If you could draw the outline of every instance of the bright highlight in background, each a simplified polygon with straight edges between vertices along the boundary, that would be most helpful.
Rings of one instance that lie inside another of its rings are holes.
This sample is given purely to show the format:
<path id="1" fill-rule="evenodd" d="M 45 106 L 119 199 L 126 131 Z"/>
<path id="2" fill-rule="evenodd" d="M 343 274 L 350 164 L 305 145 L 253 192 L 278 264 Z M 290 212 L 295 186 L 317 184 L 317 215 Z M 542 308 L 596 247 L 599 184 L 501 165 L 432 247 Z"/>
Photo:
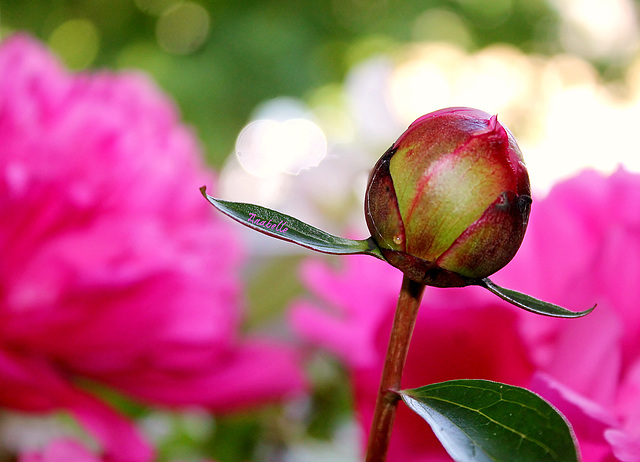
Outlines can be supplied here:
<path id="1" fill-rule="evenodd" d="M 632 56 L 638 49 L 639 32 L 638 27 L 638 15 L 637 8 L 631 0 L 556 0 L 552 2 L 561 13 L 560 36 L 561 41 L 565 48 L 570 51 L 586 57 L 616 59 L 627 56 Z"/>
<path id="2" fill-rule="evenodd" d="M 514 47 L 505 45 L 493 45 L 471 54 L 453 45 L 428 43 L 411 46 L 396 63 L 386 82 L 391 110 L 405 127 L 424 113 L 450 106 L 471 106 L 498 115 L 499 119 L 514 132 L 523 153 L 535 192 L 543 195 L 557 182 L 575 175 L 587 167 L 607 173 L 614 172 L 621 164 L 631 171 L 640 171 L 635 128 L 640 116 L 640 81 L 634 77 L 634 69 L 640 68 L 640 59 L 636 59 L 625 78 L 619 82 L 617 89 L 602 80 L 593 65 L 580 57 L 563 54 L 547 57 L 526 54 Z"/>
<path id="3" fill-rule="evenodd" d="M 272 120 L 258 120 L 251 123 L 244 128 L 238 137 L 236 144 L 236 155 L 239 163 L 248 172 L 259 177 L 267 177 L 283 173 L 297 174 L 304 169 L 317 166 L 325 156 L 327 151 L 327 142 L 323 131 L 314 123 L 306 119 L 297 118 L 280 122 Z"/>

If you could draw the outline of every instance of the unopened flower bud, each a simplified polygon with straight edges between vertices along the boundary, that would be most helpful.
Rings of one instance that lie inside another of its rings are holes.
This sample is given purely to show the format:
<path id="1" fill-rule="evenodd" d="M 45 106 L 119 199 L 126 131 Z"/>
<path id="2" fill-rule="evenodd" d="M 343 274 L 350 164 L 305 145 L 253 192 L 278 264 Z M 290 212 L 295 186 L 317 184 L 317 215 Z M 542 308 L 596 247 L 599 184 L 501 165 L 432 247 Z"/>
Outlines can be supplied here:
<path id="1" fill-rule="evenodd" d="M 527 225 L 531 201 L 528 174 L 520 151 L 512 134 L 498 122 L 497 117 L 472 108 L 448 108 L 425 115 L 415 121 L 379 160 L 370 175 L 365 198 L 365 214 L 369 231 L 387 261 L 401 270 L 410 278 L 424 284 L 442 287 L 466 286 L 495 273 L 512 259 L 522 242 Z"/>

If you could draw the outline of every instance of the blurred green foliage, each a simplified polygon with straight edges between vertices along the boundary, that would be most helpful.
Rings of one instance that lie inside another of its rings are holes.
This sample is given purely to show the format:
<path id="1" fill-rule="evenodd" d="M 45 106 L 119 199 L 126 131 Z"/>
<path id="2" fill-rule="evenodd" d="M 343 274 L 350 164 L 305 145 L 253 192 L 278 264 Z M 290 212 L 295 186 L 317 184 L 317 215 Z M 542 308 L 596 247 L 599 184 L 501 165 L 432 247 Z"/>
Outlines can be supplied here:
<path id="1" fill-rule="evenodd" d="M 322 85 L 340 82 L 353 64 L 369 55 L 412 40 L 450 40 L 472 49 L 496 42 L 507 42 L 528 51 L 553 51 L 555 14 L 544 0 L 317 0 L 310 2 L 287 0 L 210 0 L 197 3 L 208 15 L 208 27 L 200 43 L 189 53 L 172 53 L 158 43 L 159 24 L 167 13 L 188 2 L 171 0 L 0 0 L 0 26 L 5 33 L 15 30 L 26 30 L 52 45 L 71 67 L 131 68 L 149 72 L 158 83 L 176 99 L 186 120 L 195 127 L 213 165 L 219 166 L 233 149 L 235 138 L 256 105 L 266 99 L 283 95 L 304 98 Z M 70 20 L 84 20 L 79 23 L 61 25 Z M 184 27 L 189 32 L 188 16 Z"/>

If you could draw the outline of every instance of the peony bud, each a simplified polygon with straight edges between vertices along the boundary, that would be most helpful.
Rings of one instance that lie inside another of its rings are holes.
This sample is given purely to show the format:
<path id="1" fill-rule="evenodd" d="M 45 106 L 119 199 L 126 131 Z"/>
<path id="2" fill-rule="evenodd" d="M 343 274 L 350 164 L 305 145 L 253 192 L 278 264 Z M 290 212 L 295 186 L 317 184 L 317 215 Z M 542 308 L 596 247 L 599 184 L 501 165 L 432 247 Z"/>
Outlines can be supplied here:
<path id="1" fill-rule="evenodd" d="M 438 287 L 452 287 L 473 284 L 499 270 L 512 259 L 522 242 L 527 225 L 531 201 L 528 174 L 520 151 L 512 134 L 498 122 L 497 117 L 472 108 L 448 108 L 425 115 L 415 121 L 379 160 L 370 175 L 365 198 L 365 215 L 369 230 L 387 261 L 417 282 Z"/>

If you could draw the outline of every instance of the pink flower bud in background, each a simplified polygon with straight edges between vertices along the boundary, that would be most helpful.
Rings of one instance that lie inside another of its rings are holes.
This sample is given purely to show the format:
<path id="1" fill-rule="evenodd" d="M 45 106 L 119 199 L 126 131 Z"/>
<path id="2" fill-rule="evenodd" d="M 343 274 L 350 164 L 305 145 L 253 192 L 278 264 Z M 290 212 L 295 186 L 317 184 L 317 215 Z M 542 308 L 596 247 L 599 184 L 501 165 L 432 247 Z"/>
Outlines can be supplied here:
<path id="1" fill-rule="evenodd" d="M 423 116 L 415 121 L 379 160 L 370 175 L 365 198 L 365 214 L 368 227 L 385 258 L 409 277 L 424 284 L 441 287 L 465 286 L 493 274 L 512 259 L 522 242 L 527 225 L 531 201 L 528 174 L 520 151 L 512 134 L 494 117 L 480 110 L 459 107 L 443 109 Z"/>

